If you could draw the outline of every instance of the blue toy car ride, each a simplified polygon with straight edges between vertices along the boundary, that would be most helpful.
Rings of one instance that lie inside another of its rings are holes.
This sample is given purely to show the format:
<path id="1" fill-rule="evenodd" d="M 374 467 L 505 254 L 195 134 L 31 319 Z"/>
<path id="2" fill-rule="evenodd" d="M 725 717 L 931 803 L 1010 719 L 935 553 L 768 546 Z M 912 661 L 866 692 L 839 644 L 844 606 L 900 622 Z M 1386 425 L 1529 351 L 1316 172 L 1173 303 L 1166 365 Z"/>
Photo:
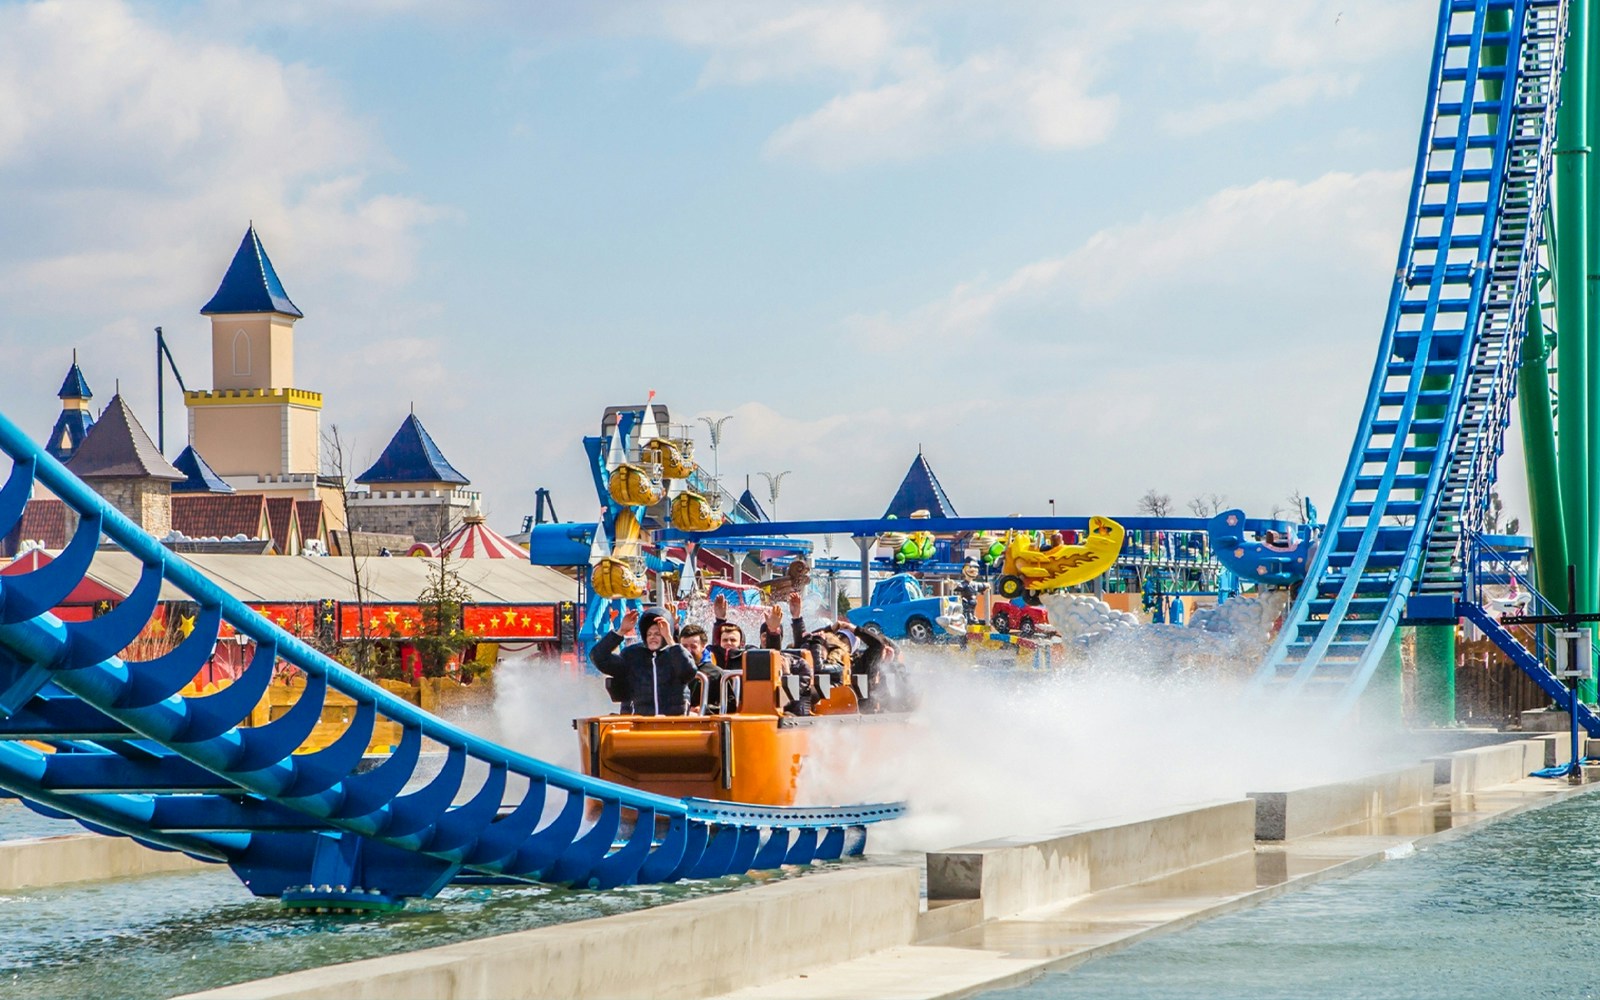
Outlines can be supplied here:
<path id="1" fill-rule="evenodd" d="M 915 643 L 932 643 L 940 634 L 937 623 L 941 615 L 959 614 L 959 601 L 928 596 L 917 579 L 909 574 L 901 573 L 892 576 L 874 585 L 869 605 L 849 611 L 846 617 L 857 628 L 874 630 L 891 639 L 906 639 Z"/>

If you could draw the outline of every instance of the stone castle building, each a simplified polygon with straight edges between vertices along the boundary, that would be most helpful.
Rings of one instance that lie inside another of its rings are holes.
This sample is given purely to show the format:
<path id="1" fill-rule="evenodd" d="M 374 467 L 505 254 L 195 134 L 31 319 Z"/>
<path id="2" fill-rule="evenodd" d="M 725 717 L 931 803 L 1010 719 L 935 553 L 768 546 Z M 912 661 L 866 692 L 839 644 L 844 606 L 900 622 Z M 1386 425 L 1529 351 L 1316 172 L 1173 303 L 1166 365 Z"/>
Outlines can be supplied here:
<path id="1" fill-rule="evenodd" d="M 98 492 L 117 509 L 155 537 L 165 537 L 172 529 L 172 486 L 186 477 L 165 459 L 128 407 L 122 396 L 115 395 L 68 460 L 66 467 Z"/>

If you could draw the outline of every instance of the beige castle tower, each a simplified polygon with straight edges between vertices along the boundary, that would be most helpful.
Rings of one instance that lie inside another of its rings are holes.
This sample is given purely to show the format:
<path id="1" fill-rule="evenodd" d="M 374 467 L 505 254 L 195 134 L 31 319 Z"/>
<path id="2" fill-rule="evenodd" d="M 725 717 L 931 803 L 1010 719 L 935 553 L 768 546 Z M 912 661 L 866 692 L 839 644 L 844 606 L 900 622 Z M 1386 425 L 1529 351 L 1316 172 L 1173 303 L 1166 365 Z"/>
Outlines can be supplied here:
<path id="1" fill-rule="evenodd" d="M 330 525 L 343 527 L 344 518 L 335 492 L 319 481 L 321 448 L 320 429 L 321 394 L 294 386 L 293 326 L 303 315 L 288 297 L 257 234 L 251 224 L 213 298 L 200 310 L 212 323 L 213 389 L 185 392 L 191 445 L 229 485 L 242 492 L 324 501 Z"/>

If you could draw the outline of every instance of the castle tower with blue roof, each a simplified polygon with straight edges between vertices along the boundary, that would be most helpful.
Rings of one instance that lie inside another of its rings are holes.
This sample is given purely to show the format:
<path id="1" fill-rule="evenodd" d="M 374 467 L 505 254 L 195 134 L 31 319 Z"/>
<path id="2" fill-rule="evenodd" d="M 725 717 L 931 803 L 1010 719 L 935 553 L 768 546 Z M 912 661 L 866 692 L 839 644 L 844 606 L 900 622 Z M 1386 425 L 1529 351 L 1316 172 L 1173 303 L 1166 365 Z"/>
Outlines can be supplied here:
<path id="1" fill-rule="evenodd" d="M 471 481 L 451 464 L 413 411 L 406 417 L 376 461 L 354 480 L 367 490 L 348 496 L 350 528 L 356 531 L 408 535 L 421 542 L 436 544 L 461 524 L 466 517 L 478 513 L 480 494 L 466 489 Z"/>
<path id="2" fill-rule="evenodd" d="M 924 457 L 919 446 L 918 452 L 884 514 L 885 517 L 908 518 L 916 511 L 925 510 L 934 518 L 958 517 L 955 507 Z"/>
<path id="3" fill-rule="evenodd" d="M 211 389 L 185 392 L 191 448 L 210 462 L 216 476 L 238 491 L 311 500 L 337 499 L 319 483 L 322 394 L 297 387 L 294 368 L 294 324 L 304 315 L 289 297 L 252 223 L 247 229 L 215 293 L 199 312 L 211 320 L 213 377 Z M 330 522 L 343 526 L 343 510 L 329 510 Z"/>
<path id="4" fill-rule="evenodd" d="M 47 440 L 46 451 L 61 462 L 67 462 L 77 450 L 94 424 L 94 418 L 90 409 L 91 392 L 74 354 L 73 361 L 57 395 L 62 401 L 62 410 Z"/>

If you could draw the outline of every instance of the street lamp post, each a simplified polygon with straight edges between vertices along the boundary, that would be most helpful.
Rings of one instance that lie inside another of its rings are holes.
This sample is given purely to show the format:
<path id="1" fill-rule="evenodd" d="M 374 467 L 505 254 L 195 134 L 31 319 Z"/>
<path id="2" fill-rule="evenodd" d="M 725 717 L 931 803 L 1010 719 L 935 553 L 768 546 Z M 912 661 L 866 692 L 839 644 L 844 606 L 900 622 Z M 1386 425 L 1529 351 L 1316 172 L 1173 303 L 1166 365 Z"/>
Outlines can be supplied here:
<path id="1" fill-rule="evenodd" d="M 778 520 L 778 500 L 781 490 L 781 482 L 787 475 L 791 474 L 791 470 L 786 470 L 776 474 L 764 472 L 759 473 L 767 482 L 769 489 L 769 496 L 772 507 L 771 516 L 774 521 Z"/>
<path id="2" fill-rule="evenodd" d="M 716 418 L 702 416 L 698 418 L 701 422 L 705 423 L 708 427 L 714 467 L 713 478 L 719 492 L 721 490 L 720 475 L 719 449 L 722 436 L 723 426 L 732 418 L 731 414 Z"/>

